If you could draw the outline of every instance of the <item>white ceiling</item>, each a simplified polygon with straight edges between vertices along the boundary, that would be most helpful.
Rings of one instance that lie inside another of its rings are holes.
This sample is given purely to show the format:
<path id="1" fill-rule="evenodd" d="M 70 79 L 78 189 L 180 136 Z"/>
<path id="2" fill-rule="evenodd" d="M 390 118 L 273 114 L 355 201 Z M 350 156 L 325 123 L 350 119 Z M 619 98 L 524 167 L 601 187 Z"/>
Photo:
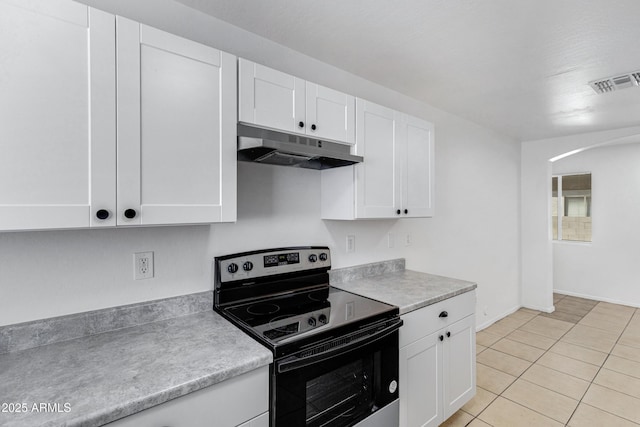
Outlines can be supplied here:
<path id="1" fill-rule="evenodd" d="M 525 140 L 640 125 L 640 86 L 598 96 L 587 82 L 640 69 L 640 0 L 177 0 L 182 3 L 298 51 L 518 139 Z"/>

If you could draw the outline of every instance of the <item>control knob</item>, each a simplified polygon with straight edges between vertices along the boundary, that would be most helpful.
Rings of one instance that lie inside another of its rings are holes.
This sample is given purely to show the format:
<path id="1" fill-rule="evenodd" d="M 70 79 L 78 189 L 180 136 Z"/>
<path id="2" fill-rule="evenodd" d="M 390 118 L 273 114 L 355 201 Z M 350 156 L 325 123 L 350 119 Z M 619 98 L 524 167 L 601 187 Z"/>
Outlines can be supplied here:
<path id="1" fill-rule="evenodd" d="M 253 263 L 249 261 L 246 261 L 243 265 L 243 270 L 246 271 L 251 271 L 253 268 Z"/>
<path id="2" fill-rule="evenodd" d="M 309 326 L 314 327 L 316 326 L 316 319 L 314 317 L 310 317 L 308 320 L 308 322 Z"/>
<path id="3" fill-rule="evenodd" d="M 319 256 L 320 261 L 327 261 L 328 257 L 329 256 L 325 253 L 320 253 Z"/>
<path id="4" fill-rule="evenodd" d="M 308 258 L 311 263 L 315 263 L 317 260 L 317 255 L 313 254 L 310 254 Z"/>
<path id="5" fill-rule="evenodd" d="M 232 263 L 228 265 L 227 270 L 229 273 L 233 274 L 237 272 L 239 268 L 237 264 L 236 263 Z"/>
<path id="6" fill-rule="evenodd" d="M 318 317 L 318 319 L 319 323 L 324 324 L 326 324 L 328 319 L 327 318 L 325 314 L 320 314 Z"/>

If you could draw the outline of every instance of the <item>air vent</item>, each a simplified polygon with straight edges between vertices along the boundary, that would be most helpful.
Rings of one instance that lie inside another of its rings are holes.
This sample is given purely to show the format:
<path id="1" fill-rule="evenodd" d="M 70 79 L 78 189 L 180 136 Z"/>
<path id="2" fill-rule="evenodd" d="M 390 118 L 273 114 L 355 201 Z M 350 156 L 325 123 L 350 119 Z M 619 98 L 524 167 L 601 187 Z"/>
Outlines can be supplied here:
<path id="1" fill-rule="evenodd" d="M 602 79 L 590 82 L 590 86 L 599 94 L 611 92 L 617 90 L 640 86 L 640 71 L 635 71 L 635 72 Z"/>

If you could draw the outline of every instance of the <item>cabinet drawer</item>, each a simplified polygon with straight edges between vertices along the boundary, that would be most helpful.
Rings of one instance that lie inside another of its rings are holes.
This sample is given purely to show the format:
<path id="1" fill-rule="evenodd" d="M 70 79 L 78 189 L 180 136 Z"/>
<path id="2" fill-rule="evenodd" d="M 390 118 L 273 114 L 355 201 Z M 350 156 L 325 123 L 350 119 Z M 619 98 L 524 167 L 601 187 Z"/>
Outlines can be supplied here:
<path id="1" fill-rule="evenodd" d="M 476 298 L 475 291 L 471 291 L 402 315 L 404 323 L 400 330 L 399 337 L 399 344 L 400 348 L 418 340 L 419 339 L 451 324 L 475 312 Z M 446 312 L 448 317 L 439 317 L 441 312 Z"/>

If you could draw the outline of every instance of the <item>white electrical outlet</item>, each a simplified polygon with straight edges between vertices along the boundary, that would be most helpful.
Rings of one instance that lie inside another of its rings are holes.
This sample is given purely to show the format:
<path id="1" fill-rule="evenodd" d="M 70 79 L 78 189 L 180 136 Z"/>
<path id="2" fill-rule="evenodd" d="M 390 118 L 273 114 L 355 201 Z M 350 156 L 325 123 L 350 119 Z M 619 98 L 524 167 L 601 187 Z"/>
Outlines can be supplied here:
<path id="1" fill-rule="evenodd" d="M 411 234 L 406 234 L 405 239 L 405 246 L 410 246 L 412 243 L 412 239 Z"/>
<path id="2" fill-rule="evenodd" d="M 346 252 L 349 253 L 354 253 L 355 251 L 355 235 L 347 235 L 346 240 Z"/>
<path id="3" fill-rule="evenodd" d="M 152 278 L 154 277 L 154 261 L 153 252 L 142 252 L 138 253 L 134 253 L 134 279 L 137 280 Z"/>

